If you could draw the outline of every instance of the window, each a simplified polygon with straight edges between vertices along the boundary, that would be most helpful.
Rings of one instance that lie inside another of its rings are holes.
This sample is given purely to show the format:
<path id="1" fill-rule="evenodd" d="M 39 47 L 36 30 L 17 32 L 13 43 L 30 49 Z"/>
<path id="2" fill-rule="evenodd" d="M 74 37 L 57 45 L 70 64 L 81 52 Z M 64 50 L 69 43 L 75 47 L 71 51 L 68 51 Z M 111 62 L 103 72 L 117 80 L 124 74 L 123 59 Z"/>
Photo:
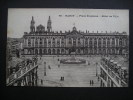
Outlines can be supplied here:
<path id="1" fill-rule="evenodd" d="M 78 44 L 80 44 L 80 38 L 78 38 Z"/>
<path id="2" fill-rule="evenodd" d="M 99 38 L 98 41 L 98 46 L 101 47 L 101 38 Z"/>
<path id="3" fill-rule="evenodd" d="M 55 39 L 54 37 L 52 43 L 53 47 L 55 47 Z"/>
<path id="4" fill-rule="evenodd" d="M 35 43 L 35 47 L 37 47 L 38 46 L 38 42 L 36 38 Z"/>
<path id="5" fill-rule="evenodd" d="M 48 46 L 51 47 L 51 40 L 49 38 L 48 42 Z"/>
<path id="6" fill-rule="evenodd" d="M 95 37 L 94 42 L 94 47 L 97 47 L 97 41 Z"/>
<path id="7" fill-rule="evenodd" d="M 72 41 L 70 37 L 69 40 L 69 44 L 72 44 Z"/>
<path id="8" fill-rule="evenodd" d="M 42 39 L 40 37 L 40 46 L 42 46 Z"/>
<path id="9" fill-rule="evenodd" d="M 119 46 L 122 46 L 122 39 L 120 38 L 119 42 Z"/>
<path id="10" fill-rule="evenodd" d="M 62 37 L 61 44 L 63 48 L 64 45 L 64 39 Z"/>
<path id="11" fill-rule="evenodd" d="M 42 44 L 42 39 L 40 37 L 40 44 Z"/>
<path id="12" fill-rule="evenodd" d="M 73 46 L 76 47 L 76 39 L 74 37 L 73 42 Z"/>
<path id="13" fill-rule="evenodd" d="M 45 37 L 44 40 L 44 47 L 47 47 L 47 41 Z"/>
<path id="14" fill-rule="evenodd" d="M 106 39 L 104 37 L 103 42 L 103 47 L 106 47 Z"/>
<path id="15" fill-rule="evenodd" d="M 86 37 L 85 41 L 85 45 L 87 48 L 88 44 L 88 39 Z"/>
<path id="16" fill-rule="evenodd" d="M 31 42 L 29 38 L 28 40 L 28 46 L 30 47 L 31 46 Z"/>
<path id="17" fill-rule="evenodd" d="M 107 42 L 107 46 L 110 47 L 110 39 L 108 38 Z"/>
<path id="18" fill-rule="evenodd" d="M 92 47 L 92 38 L 90 38 L 90 42 L 89 43 L 90 47 Z"/>
<path id="19" fill-rule="evenodd" d="M 115 40 L 116 39 L 112 38 L 112 47 L 116 46 L 115 45 Z"/>
<path id="20" fill-rule="evenodd" d="M 57 42 L 57 47 L 60 47 L 60 39 L 58 39 Z"/>

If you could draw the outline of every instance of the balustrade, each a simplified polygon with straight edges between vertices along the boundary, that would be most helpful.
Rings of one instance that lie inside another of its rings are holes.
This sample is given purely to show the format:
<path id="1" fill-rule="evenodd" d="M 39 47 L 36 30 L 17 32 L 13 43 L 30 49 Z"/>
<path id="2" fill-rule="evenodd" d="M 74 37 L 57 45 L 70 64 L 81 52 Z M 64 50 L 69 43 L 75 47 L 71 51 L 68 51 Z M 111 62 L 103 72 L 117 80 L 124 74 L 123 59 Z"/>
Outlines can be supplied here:
<path id="1" fill-rule="evenodd" d="M 35 64 L 35 62 L 29 63 L 28 65 L 27 64 L 22 64 L 22 65 L 27 65 L 27 66 L 24 66 L 20 68 L 17 72 L 15 72 L 8 77 L 8 79 L 7 79 L 7 84 L 9 84 L 15 81 L 14 80 L 17 80 L 18 78 L 20 78 L 25 75 L 26 73 L 28 73 L 28 71 L 32 70 L 32 68 L 37 67 L 37 64 Z M 32 74 L 32 75 L 34 75 Z M 22 62 L 23 63 L 23 62 Z M 32 77 L 33 77 L 33 76 Z"/>
<path id="2" fill-rule="evenodd" d="M 104 58 L 101 59 L 101 64 L 103 67 L 108 73 L 111 77 L 115 79 L 118 84 L 122 84 L 122 86 L 125 86 L 126 85 L 127 75 L 127 69 L 125 67 L 123 68 L 118 64 L 116 63 L 118 62 L 115 62 L 112 60 Z"/>

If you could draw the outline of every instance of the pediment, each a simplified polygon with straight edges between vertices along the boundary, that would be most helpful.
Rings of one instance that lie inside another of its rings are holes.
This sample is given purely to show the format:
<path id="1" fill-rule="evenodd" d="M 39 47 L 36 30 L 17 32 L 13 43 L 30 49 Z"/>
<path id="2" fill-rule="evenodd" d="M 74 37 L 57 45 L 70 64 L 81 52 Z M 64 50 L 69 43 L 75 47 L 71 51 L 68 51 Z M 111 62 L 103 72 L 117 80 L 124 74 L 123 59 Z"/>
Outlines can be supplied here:
<path id="1" fill-rule="evenodd" d="M 67 34 L 66 37 L 83 37 L 85 36 L 77 31 L 73 30 L 73 31 Z"/>

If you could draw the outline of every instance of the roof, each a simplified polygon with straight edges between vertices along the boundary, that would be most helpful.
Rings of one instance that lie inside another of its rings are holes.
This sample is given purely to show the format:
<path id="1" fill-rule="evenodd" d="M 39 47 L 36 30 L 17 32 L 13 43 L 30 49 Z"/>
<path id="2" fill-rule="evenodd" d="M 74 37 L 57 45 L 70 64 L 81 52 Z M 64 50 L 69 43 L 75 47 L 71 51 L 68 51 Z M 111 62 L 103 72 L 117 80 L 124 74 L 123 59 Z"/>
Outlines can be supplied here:
<path id="1" fill-rule="evenodd" d="M 37 26 L 37 28 L 44 28 L 44 26 L 40 24 L 40 25 Z"/>

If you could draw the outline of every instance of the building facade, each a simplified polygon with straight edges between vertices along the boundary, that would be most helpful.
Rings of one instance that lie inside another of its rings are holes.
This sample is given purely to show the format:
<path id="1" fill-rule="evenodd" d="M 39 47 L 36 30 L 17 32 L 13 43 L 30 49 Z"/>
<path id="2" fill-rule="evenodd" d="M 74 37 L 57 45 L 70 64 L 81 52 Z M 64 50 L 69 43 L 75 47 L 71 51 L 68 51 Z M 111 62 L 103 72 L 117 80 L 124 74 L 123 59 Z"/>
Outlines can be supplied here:
<path id="1" fill-rule="evenodd" d="M 75 26 L 73 27 L 71 31 L 66 31 L 63 33 L 62 31 L 58 32 L 56 32 L 52 31 L 52 22 L 50 16 L 49 16 L 47 24 L 47 29 L 42 25 L 38 25 L 35 29 L 35 21 L 33 15 L 32 18 L 30 28 L 30 32 L 24 32 L 23 39 L 23 55 L 68 55 L 72 53 L 70 52 L 75 52 L 76 55 L 123 55 L 128 52 L 128 36 L 126 32 L 121 33 L 117 32 L 107 33 L 108 32 L 102 33 L 104 32 L 100 33 L 98 31 L 95 33 L 90 33 L 89 31 L 83 32 L 82 33 L 79 29 L 78 31 Z"/>

